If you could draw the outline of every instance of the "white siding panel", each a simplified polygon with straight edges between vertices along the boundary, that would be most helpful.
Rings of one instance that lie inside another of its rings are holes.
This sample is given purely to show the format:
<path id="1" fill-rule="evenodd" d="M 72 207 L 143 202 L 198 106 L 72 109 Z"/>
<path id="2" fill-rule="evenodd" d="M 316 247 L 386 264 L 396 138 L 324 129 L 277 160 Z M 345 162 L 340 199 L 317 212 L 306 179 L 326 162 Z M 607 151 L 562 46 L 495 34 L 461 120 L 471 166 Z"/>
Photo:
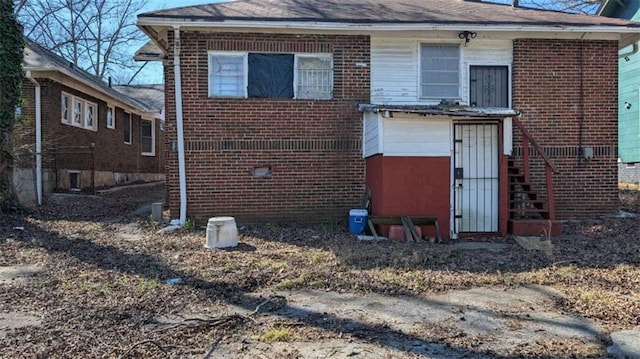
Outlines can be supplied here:
<path id="1" fill-rule="evenodd" d="M 363 128 L 364 134 L 363 139 L 363 158 L 366 158 L 382 152 L 381 151 L 379 144 L 380 143 L 379 138 L 380 134 L 379 117 L 377 113 L 366 111 L 363 116 Z"/>
<path id="2" fill-rule="evenodd" d="M 399 104 L 414 103 L 418 101 L 418 81 L 417 77 L 418 71 L 418 49 L 416 40 L 398 39 L 381 39 L 372 38 L 371 51 L 371 102 L 378 104 Z"/>
<path id="3" fill-rule="evenodd" d="M 462 47 L 462 57 L 463 61 L 462 74 L 462 100 L 463 104 L 469 104 L 469 70 L 471 65 L 494 65 L 511 66 L 513 58 L 513 45 L 512 40 L 472 40 L 466 47 Z"/>
<path id="4" fill-rule="evenodd" d="M 435 39 L 415 37 L 409 38 L 379 37 L 373 36 L 371 40 L 371 103 L 378 104 L 437 104 L 438 101 L 428 101 L 420 98 L 419 89 L 419 49 L 421 43 L 443 42 L 443 38 Z M 469 104 L 469 65 L 500 65 L 511 66 L 513 57 L 512 40 L 495 40 L 473 39 L 465 46 L 461 44 L 461 95 L 463 104 Z"/>
<path id="5" fill-rule="evenodd" d="M 383 144 L 385 156 L 397 156 L 448 157 L 451 153 L 451 122 L 447 120 L 441 120 L 425 119 L 425 117 L 418 117 L 414 118 L 383 118 L 384 133 Z"/>

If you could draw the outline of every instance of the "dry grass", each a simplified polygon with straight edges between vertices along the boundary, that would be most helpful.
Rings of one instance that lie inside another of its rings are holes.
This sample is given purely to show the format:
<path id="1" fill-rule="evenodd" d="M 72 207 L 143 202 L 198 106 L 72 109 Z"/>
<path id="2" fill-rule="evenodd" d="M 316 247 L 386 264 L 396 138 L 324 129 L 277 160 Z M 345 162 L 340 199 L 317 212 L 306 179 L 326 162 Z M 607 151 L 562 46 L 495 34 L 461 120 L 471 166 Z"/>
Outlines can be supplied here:
<path id="1" fill-rule="evenodd" d="M 526 252 L 508 239 L 494 239 L 510 246 L 503 252 L 463 252 L 448 244 L 377 242 L 358 242 L 340 226 L 263 225 L 242 227 L 238 248 L 227 250 L 203 250 L 205 231 L 197 230 L 157 235 L 144 215 L 137 217 L 122 216 L 150 198 L 130 194 L 106 199 L 100 204 L 91 200 L 85 205 L 95 211 L 85 215 L 72 214 L 80 202 L 60 204 L 40 214 L 6 220 L 2 228 L 0 265 L 41 265 L 45 271 L 31 286 L 5 285 L 0 292 L 0 312 L 15 310 L 33 312 L 45 311 L 43 327 L 19 329 L 0 341 L 0 357 L 55 357 L 115 357 L 127 352 L 144 357 L 186 357 L 207 351 L 212 337 L 232 338 L 235 333 L 251 333 L 265 341 L 290 340 L 293 336 L 292 324 L 262 316 L 250 321 L 224 323 L 235 327 L 182 328 L 160 333 L 149 331 L 148 326 L 159 316 L 179 316 L 186 312 L 219 315 L 214 309 L 230 303 L 252 307 L 257 303 L 244 303 L 247 293 L 310 288 L 338 292 L 368 292 L 392 295 L 417 295 L 483 286 L 518 286 L 532 284 L 550 285 L 564 293 L 566 297 L 556 304 L 560 310 L 592 318 L 609 331 L 640 325 L 640 225 L 637 219 L 606 218 L 565 224 L 565 236 L 554 238 L 554 261 L 541 253 Z M 547 356 L 562 355 L 562 349 L 574 350 L 575 343 L 535 343 L 508 355 Z M 640 212 L 639 192 L 622 191 L 623 209 Z M 295 323 L 295 337 L 306 338 L 339 335 L 329 332 L 318 334 L 317 329 Z M 465 338 L 450 332 L 452 345 L 471 348 L 480 338 Z M 162 344 L 162 351 L 155 345 L 135 345 L 146 339 Z M 168 285 L 166 279 L 181 278 L 183 285 Z M 11 230 L 14 225 L 26 226 L 26 231 Z M 592 355 L 600 349 L 586 348 L 584 352 Z M 135 198 L 136 202 L 127 204 L 124 198 Z"/>

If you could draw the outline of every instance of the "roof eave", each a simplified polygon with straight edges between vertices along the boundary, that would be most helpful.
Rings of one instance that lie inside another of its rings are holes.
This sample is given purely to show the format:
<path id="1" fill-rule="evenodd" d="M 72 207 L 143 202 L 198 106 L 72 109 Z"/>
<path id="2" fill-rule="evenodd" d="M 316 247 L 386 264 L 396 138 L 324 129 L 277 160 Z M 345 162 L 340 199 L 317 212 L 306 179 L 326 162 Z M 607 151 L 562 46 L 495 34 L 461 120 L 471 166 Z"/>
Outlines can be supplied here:
<path id="1" fill-rule="evenodd" d="M 149 17 L 139 17 L 137 25 L 152 38 L 149 28 L 158 27 L 185 27 L 214 28 L 218 27 L 231 28 L 260 28 L 285 29 L 348 30 L 384 31 L 423 30 L 458 30 L 462 27 L 471 27 L 485 31 L 514 31 L 537 32 L 543 31 L 611 33 L 640 33 L 640 23 L 633 26 L 594 25 L 588 24 L 569 25 L 556 23 L 508 24 L 465 22 L 428 23 L 412 22 L 342 22 L 298 21 L 289 20 L 277 21 L 215 20 L 217 21 L 193 18 Z"/>
<path id="2" fill-rule="evenodd" d="M 154 114 L 158 111 L 153 109 L 147 108 L 143 108 L 138 104 L 133 103 L 125 98 L 118 97 L 106 91 L 102 88 L 86 80 L 81 77 L 76 75 L 72 72 L 65 69 L 58 68 L 54 67 L 51 68 L 47 67 L 29 67 L 27 66 L 22 69 L 26 72 L 24 73 L 31 72 L 29 73 L 48 72 L 58 72 L 75 80 L 101 93 L 107 97 L 114 99 L 123 104 L 129 106 L 133 110 L 138 112 L 141 114 Z"/>

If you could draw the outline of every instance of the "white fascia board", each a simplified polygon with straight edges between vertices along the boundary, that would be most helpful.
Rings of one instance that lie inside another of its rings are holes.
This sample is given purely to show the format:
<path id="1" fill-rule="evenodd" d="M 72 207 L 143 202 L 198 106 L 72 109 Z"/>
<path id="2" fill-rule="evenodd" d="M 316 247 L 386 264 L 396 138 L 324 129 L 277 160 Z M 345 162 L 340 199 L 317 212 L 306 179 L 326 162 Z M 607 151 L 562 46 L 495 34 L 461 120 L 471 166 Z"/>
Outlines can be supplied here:
<path id="1" fill-rule="evenodd" d="M 150 111 L 142 109 L 138 106 L 122 99 L 114 97 L 113 95 L 106 92 L 101 88 L 66 70 L 67 69 L 55 68 L 47 68 L 25 67 L 23 69 L 25 72 L 30 71 L 34 77 L 38 72 L 58 72 L 79 82 L 102 94 L 103 95 L 102 100 L 108 103 L 119 103 L 123 109 L 141 116 L 144 114 L 148 114 L 152 116 L 161 116 L 157 111 Z"/>
<path id="2" fill-rule="evenodd" d="M 347 30 L 368 32 L 383 31 L 407 31 L 416 30 L 420 31 L 433 30 L 445 30 L 460 31 L 464 30 L 485 31 L 511 31 L 534 32 L 573 32 L 582 33 L 586 32 L 599 33 L 623 33 L 640 34 L 640 27 L 635 27 L 575 25 L 552 25 L 484 24 L 462 23 L 441 24 L 427 23 L 351 23 L 329 22 L 303 22 L 281 21 L 246 21 L 236 20 L 210 21 L 194 19 L 160 18 L 149 17 L 140 17 L 137 23 L 138 27 L 147 26 L 170 26 L 208 28 L 239 28 L 282 29 L 322 30 L 341 31 Z"/>

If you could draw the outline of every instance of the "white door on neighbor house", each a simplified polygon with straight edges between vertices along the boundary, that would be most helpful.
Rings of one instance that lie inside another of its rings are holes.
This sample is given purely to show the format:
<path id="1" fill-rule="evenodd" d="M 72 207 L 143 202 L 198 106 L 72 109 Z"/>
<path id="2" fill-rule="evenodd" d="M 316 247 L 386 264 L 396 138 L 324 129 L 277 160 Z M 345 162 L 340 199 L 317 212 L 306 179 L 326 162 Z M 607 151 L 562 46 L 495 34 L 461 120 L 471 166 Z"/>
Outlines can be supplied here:
<path id="1" fill-rule="evenodd" d="M 455 234 L 462 233 L 498 232 L 499 195 L 499 152 L 498 123 L 456 123 L 454 127 L 454 228 Z"/>

